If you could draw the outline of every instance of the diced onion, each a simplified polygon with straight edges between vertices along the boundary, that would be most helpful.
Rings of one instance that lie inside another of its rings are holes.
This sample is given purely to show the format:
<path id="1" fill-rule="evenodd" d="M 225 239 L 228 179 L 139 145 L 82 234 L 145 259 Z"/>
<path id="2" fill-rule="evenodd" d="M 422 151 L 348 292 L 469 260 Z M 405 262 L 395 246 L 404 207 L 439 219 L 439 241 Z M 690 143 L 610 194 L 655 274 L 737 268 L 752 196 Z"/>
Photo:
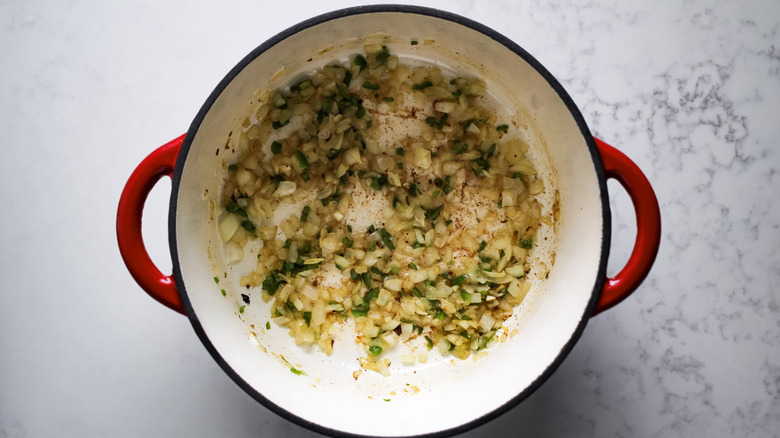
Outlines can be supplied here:
<path id="1" fill-rule="evenodd" d="M 308 259 L 304 260 L 303 264 L 305 265 L 309 265 L 318 264 L 324 261 L 326 259 L 322 258 L 310 258 L 312 259 Z"/>
<path id="2" fill-rule="evenodd" d="M 229 242 L 226 246 L 226 250 L 228 255 L 228 260 L 230 264 L 234 264 L 239 262 L 243 259 L 244 255 L 243 249 L 235 242 Z"/>
<path id="3" fill-rule="evenodd" d="M 279 198 L 289 196 L 293 194 L 297 188 L 297 183 L 290 181 L 281 181 L 277 189 L 273 194 L 274 197 Z"/>
<path id="4" fill-rule="evenodd" d="M 343 270 L 352 266 L 352 262 L 349 260 L 339 255 L 334 256 L 334 261 L 337 266 Z"/>
<path id="5" fill-rule="evenodd" d="M 401 187 L 402 184 L 400 178 L 396 173 L 392 172 L 388 172 L 387 176 L 390 183 L 395 186 L 400 187 Z"/>
<path id="6" fill-rule="evenodd" d="M 299 292 L 309 299 L 312 300 L 316 300 L 319 296 L 319 292 L 316 287 L 310 286 L 312 285 L 304 284 L 299 290 Z"/>
<path id="7" fill-rule="evenodd" d="M 449 351 L 450 347 L 452 344 L 446 339 L 443 338 L 437 342 L 436 347 L 439 350 L 441 354 L 445 354 Z"/>
<path id="8" fill-rule="evenodd" d="M 413 283 L 418 283 L 428 279 L 428 272 L 425 270 L 418 270 L 416 271 L 412 271 L 408 273 L 408 280 Z"/>
<path id="9" fill-rule="evenodd" d="M 457 102 L 445 101 L 441 101 L 435 103 L 434 108 L 438 111 L 444 113 L 451 113 L 455 111 L 459 106 Z"/>
<path id="10" fill-rule="evenodd" d="M 239 285 L 261 291 L 263 301 L 270 301 L 273 321 L 289 330 L 297 345 L 314 346 L 331 355 L 343 320 L 353 318 L 355 330 L 368 356 L 361 366 L 389 376 L 389 362 L 384 355 L 399 342 L 422 338 L 444 356 L 484 358 L 484 349 L 506 339 L 503 324 L 530 291 L 531 283 L 525 277 L 528 268 L 534 277 L 547 269 L 546 262 L 527 261 L 529 242 L 540 227 L 554 227 L 555 213 L 543 209 L 539 196 L 546 188 L 529 157 L 526 136 L 499 119 L 504 114 L 488 106 L 488 100 L 477 98 L 486 92 L 486 83 L 478 78 L 460 77 L 431 65 L 405 65 L 381 43 L 374 40 L 365 46 L 365 56 L 356 55 L 347 63 L 332 62 L 277 90 L 255 91 L 258 109 L 241 123 L 242 131 L 227 142 L 236 151 L 225 158 L 227 166 L 218 226 L 226 263 L 235 264 L 246 258 L 255 261 L 252 272 L 241 272 Z M 414 106 L 419 116 L 395 135 L 387 123 Z M 401 364 L 409 366 L 429 360 L 426 352 L 400 351 Z M 465 200 L 473 197 L 486 208 L 476 208 Z"/>
<path id="11" fill-rule="evenodd" d="M 223 242 L 226 243 L 230 241 L 230 240 L 241 225 L 241 219 L 236 216 L 232 214 L 228 214 L 220 221 L 219 226 L 219 232 Z"/>
<path id="12" fill-rule="evenodd" d="M 529 184 L 528 190 L 529 194 L 533 195 L 537 195 L 543 192 L 544 190 L 544 185 L 542 181 L 543 180 L 535 180 Z"/>
<path id="13" fill-rule="evenodd" d="M 401 290 L 403 282 L 403 280 L 399 278 L 389 278 L 384 281 L 384 285 L 388 290 L 396 292 Z"/>
<path id="14" fill-rule="evenodd" d="M 519 264 L 515 264 L 517 265 L 510 266 L 505 269 L 505 273 L 513 277 L 519 277 L 523 276 L 525 272 L 523 266 Z"/>
<path id="15" fill-rule="evenodd" d="M 490 315 L 486 312 L 487 313 L 484 313 L 480 319 L 479 324 L 482 329 L 486 331 L 491 330 L 495 324 L 496 320 Z"/>
<path id="16" fill-rule="evenodd" d="M 414 152 L 414 164 L 419 167 L 426 169 L 430 168 L 431 164 L 431 154 L 429 150 L 422 148 L 417 148 Z"/>
<path id="17" fill-rule="evenodd" d="M 326 314 L 326 309 L 325 311 L 326 304 L 323 300 L 317 300 L 312 309 L 311 317 L 310 322 L 310 326 L 314 327 L 318 327 L 325 322 Z"/>
<path id="18" fill-rule="evenodd" d="M 362 164 L 362 160 L 359 149 L 355 148 L 346 151 L 344 155 L 345 165 L 349 166 L 357 164 Z"/>

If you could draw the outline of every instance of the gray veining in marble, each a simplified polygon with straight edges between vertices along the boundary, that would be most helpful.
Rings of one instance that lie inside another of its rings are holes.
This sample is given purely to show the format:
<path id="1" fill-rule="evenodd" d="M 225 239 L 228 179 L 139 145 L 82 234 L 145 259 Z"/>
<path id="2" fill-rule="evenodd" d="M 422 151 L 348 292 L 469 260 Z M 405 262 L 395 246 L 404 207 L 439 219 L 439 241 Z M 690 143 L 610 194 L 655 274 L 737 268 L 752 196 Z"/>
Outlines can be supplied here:
<path id="1" fill-rule="evenodd" d="M 624 152 L 641 167 L 655 187 L 663 215 L 663 236 L 655 268 L 634 296 L 589 323 L 579 343 L 552 378 L 520 406 L 464 436 L 605 437 L 780 437 L 780 173 L 780 3 L 773 1 L 528 1 L 413 1 L 458 13 L 494 28 L 523 46 L 557 77 L 580 108 L 593 133 Z M 83 1 L 37 1 L 0 3 L 0 115 L 0 133 L 4 139 L 0 167 L 0 369 L 0 437 L 169 436 L 317 436 L 260 407 L 225 376 L 198 341 L 187 321 L 148 298 L 133 282 L 120 260 L 114 237 L 115 208 L 121 188 L 135 165 L 156 147 L 185 131 L 200 105 L 226 71 L 255 46 L 286 27 L 314 15 L 358 2 L 351 1 L 278 3 L 244 1 L 172 3 L 145 1 L 114 3 Z M 614 236 L 609 271 L 614 275 L 628 258 L 636 231 L 631 203 L 617 183 L 609 182 Z M 165 223 L 169 182 L 154 190 L 145 211 L 147 245 L 157 263 L 170 270 Z"/>

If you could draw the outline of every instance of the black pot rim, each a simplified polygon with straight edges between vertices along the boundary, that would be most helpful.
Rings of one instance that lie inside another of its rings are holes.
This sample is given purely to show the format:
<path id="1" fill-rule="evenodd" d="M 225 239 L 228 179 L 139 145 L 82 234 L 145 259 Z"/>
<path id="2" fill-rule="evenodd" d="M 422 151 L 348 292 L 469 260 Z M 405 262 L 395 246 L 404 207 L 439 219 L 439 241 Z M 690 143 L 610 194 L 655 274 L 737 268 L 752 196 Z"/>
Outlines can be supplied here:
<path id="1" fill-rule="evenodd" d="M 578 108 L 559 82 L 536 59 L 514 42 L 488 27 L 460 15 L 432 8 L 406 5 L 369 5 L 341 9 L 320 15 L 299 23 L 277 34 L 256 48 L 245 57 L 226 75 L 209 96 L 191 124 L 181 148 L 175 165 L 169 211 L 169 242 L 173 266 L 173 276 L 183 304 L 195 332 L 211 355 L 223 370 L 248 394 L 267 408 L 285 419 L 316 432 L 336 437 L 360 437 L 364 436 L 329 428 L 307 420 L 288 411 L 265 397 L 249 385 L 222 357 L 207 335 L 189 300 L 179 263 L 176 222 L 176 209 L 182 173 L 194 136 L 211 107 L 228 84 L 251 62 L 270 48 L 301 31 L 326 22 L 348 16 L 377 13 L 404 13 L 429 16 L 454 22 L 486 35 L 509 49 L 528 63 L 548 82 L 564 103 L 579 127 L 590 153 L 597 176 L 602 209 L 603 237 L 598 272 L 588 305 L 571 338 L 563 347 L 554 361 L 528 387 L 496 409 L 472 421 L 433 433 L 413 435 L 417 437 L 444 437 L 462 433 L 482 425 L 509 411 L 531 395 L 554 373 L 571 351 L 581 336 L 595 308 L 604 284 L 611 237 L 611 217 L 605 176 L 598 148 Z"/>

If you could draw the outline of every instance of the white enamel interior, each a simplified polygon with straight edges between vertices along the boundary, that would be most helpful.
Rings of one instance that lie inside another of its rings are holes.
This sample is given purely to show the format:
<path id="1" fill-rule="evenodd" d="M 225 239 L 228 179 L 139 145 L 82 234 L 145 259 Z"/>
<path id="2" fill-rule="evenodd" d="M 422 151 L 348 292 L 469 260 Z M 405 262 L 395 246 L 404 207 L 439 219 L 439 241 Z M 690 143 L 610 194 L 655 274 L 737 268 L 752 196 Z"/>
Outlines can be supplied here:
<path id="1" fill-rule="evenodd" d="M 222 359 L 249 387 L 285 411 L 324 428 L 364 435 L 402 436 L 445 431 L 486 416 L 523 392 L 549 368 L 572 338 L 582 320 L 597 280 L 604 236 L 602 203 L 597 174 L 582 132 L 560 97 L 538 72 L 514 52 L 480 32 L 448 20 L 410 13 L 385 12 L 341 17 L 302 30 L 263 52 L 238 73 L 214 102 L 197 130 L 180 176 L 175 219 L 178 263 L 191 307 L 208 340 Z M 241 121 L 256 109 L 255 89 L 272 89 L 335 58 L 346 57 L 362 50 L 364 37 L 382 32 L 393 37 L 385 42 L 395 55 L 437 62 L 445 67 L 485 78 L 491 93 L 532 137 L 531 144 L 547 164 L 551 186 L 557 186 L 560 206 L 555 243 L 544 249 L 555 261 L 547 280 L 537 282 L 532 293 L 537 298 L 518 316 L 507 321 L 510 330 L 518 328 L 517 335 L 498 345 L 481 361 L 438 360 L 432 351 L 430 363 L 407 367 L 394 360 L 392 376 L 386 378 L 374 372 L 364 372 L 357 380 L 353 376 L 360 352 L 353 342 L 338 342 L 331 357 L 313 348 L 310 352 L 295 346 L 292 338 L 280 327 L 264 330 L 269 312 L 257 293 L 241 318 L 237 312 L 241 297 L 237 282 L 242 273 L 223 264 L 213 210 L 225 174 L 224 163 L 232 158 L 223 148 L 232 130 L 236 140 Z M 307 374 L 294 375 L 280 357 Z M 222 279 L 219 286 L 212 280 L 216 272 Z M 408 43 L 414 38 L 421 42 L 415 47 Z M 228 297 L 221 296 L 220 288 L 228 290 Z M 430 46 L 423 40 L 435 40 Z"/>

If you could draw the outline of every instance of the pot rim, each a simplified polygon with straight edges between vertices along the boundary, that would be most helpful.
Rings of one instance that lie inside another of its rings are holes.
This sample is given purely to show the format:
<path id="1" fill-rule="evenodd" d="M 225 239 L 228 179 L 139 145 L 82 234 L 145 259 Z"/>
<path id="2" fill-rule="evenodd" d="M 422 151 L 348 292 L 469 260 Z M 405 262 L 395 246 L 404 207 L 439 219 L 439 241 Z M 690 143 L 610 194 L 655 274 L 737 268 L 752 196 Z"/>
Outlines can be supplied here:
<path id="1" fill-rule="evenodd" d="M 218 84 L 201 107 L 190 126 L 182 145 L 174 167 L 169 213 L 169 243 L 172 260 L 172 274 L 184 308 L 197 335 L 212 357 L 234 382 L 253 398 L 280 417 L 318 433 L 338 437 L 359 437 L 364 436 L 319 425 L 286 410 L 264 396 L 247 383 L 227 362 L 212 344 L 190 302 L 180 268 L 177 240 L 176 210 L 183 169 L 195 134 L 214 103 L 232 80 L 255 59 L 284 40 L 304 30 L 326 22 L 350 16 L 378 13 L 403 13 L 421 15 L 450 21 L 486 35 L 511 51 L 533 67 L 555 91 L 574 119 L 583 136 L 594 166 L 599 188 L 602 214 L 603 234 L 598 271 L 588 304 L 572 335 L 549 366 L 526 388 L 497 408 L 482 416 L 461 425 L 431 433 L 415 435 L 413 437 L 442 437 L 460 434 L 489 422 L 515 407 L 540 387 L 558 368 L 580 338 L 595 308 L 604 285 L 611 238 L 611 216 L 604 169 L 596 144 L 581 113 L 573 100 L 549 71 L 530 54 L 513 41 L 487 26 L 454 13 L 432 8 L 408 5 L 384 5 L 380 4 L 345 8 L 319 15 L 294 25 L 273 36 L 253 50 L 234 66 Z"/>

